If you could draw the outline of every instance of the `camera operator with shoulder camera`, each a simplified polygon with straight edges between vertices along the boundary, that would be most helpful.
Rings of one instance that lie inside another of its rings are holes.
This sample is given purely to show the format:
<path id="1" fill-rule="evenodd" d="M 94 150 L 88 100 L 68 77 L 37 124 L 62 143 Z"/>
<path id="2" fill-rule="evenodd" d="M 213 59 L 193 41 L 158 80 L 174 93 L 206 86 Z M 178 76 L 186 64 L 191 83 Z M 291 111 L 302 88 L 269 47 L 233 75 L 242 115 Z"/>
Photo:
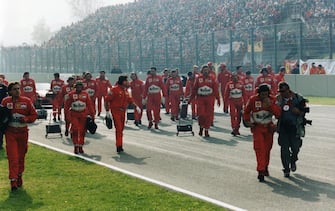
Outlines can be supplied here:
<path id="1" fill-rule="evenodd" d="M 306 123 L 311 124 L 311 121 L 305 119 L 305 114 L 309 112 L 309 108 L 306 105 L 307 100 L 302 96 L 290 90 L 289 86 L 286 82 L 282 82 L 278 84 L 279 89 L 279 93 L 277 96 L 277 103 L 281 108 L 282 112 L 278 122 L 278 142 L 281 148 L 281 159 L 283 167 L 284 177 L 290 177 L 290 171 L 295 172 L 296 170 L 296 162 L 298 159 L 298 155 L 300 148 L 302 145 L 302 141 L 301 137 L 304 137 L 305 133 L 305 127 Z"/>

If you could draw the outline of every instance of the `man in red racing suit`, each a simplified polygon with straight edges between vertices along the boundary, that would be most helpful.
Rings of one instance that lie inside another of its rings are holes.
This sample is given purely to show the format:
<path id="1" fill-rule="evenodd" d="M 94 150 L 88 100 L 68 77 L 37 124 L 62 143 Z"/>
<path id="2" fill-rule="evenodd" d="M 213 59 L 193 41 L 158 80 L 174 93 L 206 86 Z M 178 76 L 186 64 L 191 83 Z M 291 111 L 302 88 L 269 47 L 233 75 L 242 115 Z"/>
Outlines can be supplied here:
<path id="1" fill-rule="evenodd" d="M 155 129 L 158 129 L 158 124 L 160 120 L 160 114 L 161 96 L 163 93 L 163 99 L 166 95 L 166 90 L 161 76 L 158 76 L 156 70 L 157 72 L 156 67 L 152 67 L 148 76 L 146 80 L 145 85 L 143 96 L 144 101 L 147 101 L 147 108 L 146 106 L 148 122 L 149 120 L 148 129 L 150 129 L 153 125 L 153 120 L 155 124 Z M 154 118 L 154 120 L 152 116 L 152 112 L 153 112 Z"/>
<path id="2" fill-rule="evenodd" d="M 81 81 L 77 81 L 75 86 L 75 90 L 69 93 L 68 98 L 65 103 L 64 111 L 66 115 L 70 120 L 71 124 L 71 131 L 72 141 L 74 145 L 74 154 L 80 154 L 84 153 L 83 149 L 85 133 L 86 133 L 86 121 L 88 114 L 94 121 L 94 116 L 95 114 L 91 100 L 87 92 L 83 90 L 83 84 Z"/>
<path id="3" fill-rule="evenodd" d="M 106 97 L 105 106 L 106 112 L 110 112 L 108 111 L 111 110 L 112 115 L 115 126 L 116 148 L 117 153 L 123 152 L 124 151 L 123 146 L 123 133 L 125 122 L 125 115 L 127 108 L 129 104 L 134 104 L 136 110 L 140 111 L 140 109 L 134 102 L 127 90 L 129 86 L 127 76 L 119 76 L 119 78 L 116 86 L 113 87 L 110 92 Z"/>
<path id="4" fill-rule="evenodd" d="M 19 82 L 9 83 L 8 90 L 9 96 L 3 99 L 1 105 L 10 109 L 12 117 L 11 118 L 8 126 L 5 131 L 6 144 L 6 148 L 8 160 L 9 170 L 9 177 L 11 185 L 11 190 L 14 191 L 23 184 L 22 175 L 25 169 L 25 156 L 27 152 L 28 148 L 28 127 L 27 123 L 32 123 L 36 120 L 38 115 L 30 99 L 26 97 L 20 96 L 20 86 Z"/>
<path id="5" fill-rule="evenodd" d="M 110 82 L 106 77 L 105 75 L 105 71 L 100 71 L 100 76 L 96 78 L 96 83 L 99 88 L 97 92 L 97 98 L 98 116 L 100 116 L 102 108 L 102 98 L 105 102 L 105 96 L 107 95 L 109 87 L 110 88 L 112 88 L 112 86 Z"/>
<path id="6" fill-rule="evenodd" d="M 190 101 L 192 101 L 195 97 L 197 100 L 197 109 L 199 128 L 200 126 L 199 135 L 201 136 L 203 135 L 203 131 L 205 128 L 205 137 L 209 137 L 209 133 L 208 131 L 213 121 L 214 115 L 214 107 L 215 99 L 217 99 L 218 106 L 220 106 L 220 99 L 218 89 L 218 84 L 215 76 L 209 73 L 209 66 L 203 66 L 201 71 L 202 73 L 195 80 Z"/>
<path id="7" fill-rule="evenodd" d="M 238 74 L 234 72 L 232 75 L 232 81 L 228 82 L 225 89 L 224 98 L 229 103 L 229 107 L 231 119 L 231 123 L 232 131 L 231 133 L 233 136 L 240 135 L 239 129 L 240 127 L 241 118 L 241 114 L 243 107 L 243 97 L 245 93 L 243 84 L 242 82 L 238 80 Z"/>
<path id="8" fill-rule="evenodd" d="M 69 77 L 67 81 L 67 84 L 62 86 L 61 90 L 58 95 L 57 97 L 60 105 L 64 103 L 63 102 L 65 103 L 68 98 L 68 94 L 72 91 L 74 90 L 74 85 L 75 79 L 73 77 Z M 68 136 L 69 132 L 70 124 L 70 120 L 68 116 L 68 113 L 64 112 L 65 120 L 65 136 Z"/>
<path id="9" fill-rule="evenodd" d="M 258 94 L 251 97 L 248 102 L 245 109 L 243 118 L 247 126 L 251 127 L 251 131 L 253 135 L 253 145 L 256 156 L 257 164 L 258 178 L 259 182 L 264 182 L 264 176 L 269 176 L 268 167 L 270 159 L 270 153 L 273 143 L 273 135 L 276 127 L 272 121 L 273 114 L 277 118 L 279 118 L 281 111 L 280 107 L 276 103 L 276 98 L 270 95 L 270 87 L 266 84 L 261 84 L 258 88 Z"/>
<path id="10" fill-rule="evenodd" d="M 135 125 L 137 126 L 140 124 L 142 124 L 141 120 L 142 118 L 143 109 L 142 98 L 144 90 L 144 82 L 138 78 L 137 74 L 135 73 L 131 73 L 130 78 L 133 80 L 128 84 L 130 84 L 131 94 L 132 97 L 137 106 L 140 108 L 140 112 L 139 113 L 135 107 L 134 111 Z"/>
<path id="11" fill-rule="evenodd" d="M 25 72 L 23 75 L 23 79 L 20 82 L 20 89 L 21 95 L 29 98 L 32 102 L 34 104 L 36 100 L 36 88 L 35 81 L 28 76 L 30 76 L 29 72 Z"/>
<path id="12" fill-rule="evenodd" d="M 183 87 L 182 82 L 176 70 L 172 70 L 171 73 L 171 77 L 168 78 L 165 85 L 166 85 L 166 88 L 168 95 L 167 99 L 168 98 L 169 98 L 171 111 L 171 120 L 174 121 L 176 120 L 174 119 L 179 119 L 178 115 L 179 113 L 180 98 L 183 97 Z"/>
<path id="13" fill-rule="evenodd" d="M 62 105 L 57 96 L 61 90 L 62 86 L 64 85 L 64 81 L 61 79 L 60 78 L 60 74 L 58 73 L 54 73 L 54 79 L 51 81 L 50 86 L 50 90 L 52 91 L 53 95 L 52 104 L 53 120 L 56 121 L 56 116 L 58 113 L 58 119 L 60 122 L 61 109 Z"/>

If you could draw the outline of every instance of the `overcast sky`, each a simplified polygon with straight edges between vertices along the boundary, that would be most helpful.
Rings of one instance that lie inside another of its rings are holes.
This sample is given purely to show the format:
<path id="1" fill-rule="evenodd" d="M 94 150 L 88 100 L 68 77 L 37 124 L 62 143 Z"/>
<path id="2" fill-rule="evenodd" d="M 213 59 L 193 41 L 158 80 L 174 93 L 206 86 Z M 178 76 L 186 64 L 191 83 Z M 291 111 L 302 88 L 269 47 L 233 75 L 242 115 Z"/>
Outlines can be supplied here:
<path id="1" fill-rule="evenodd" d="M 50 26 L 51 31 L 57 31 L 63 26 L 68 25 L 77 20 L 72 17 L 70 7 L 66 0 L 0 0 L 0 45 L 7 46 L 20 45 L 25 42 L 25 43 L 32 44 L 31 35 L 34 26 L 39 20 L 44 19 L 47 26 Z M 105 5 L 110 5 L 131 2 L 135 0 L 105 0 Z"/>

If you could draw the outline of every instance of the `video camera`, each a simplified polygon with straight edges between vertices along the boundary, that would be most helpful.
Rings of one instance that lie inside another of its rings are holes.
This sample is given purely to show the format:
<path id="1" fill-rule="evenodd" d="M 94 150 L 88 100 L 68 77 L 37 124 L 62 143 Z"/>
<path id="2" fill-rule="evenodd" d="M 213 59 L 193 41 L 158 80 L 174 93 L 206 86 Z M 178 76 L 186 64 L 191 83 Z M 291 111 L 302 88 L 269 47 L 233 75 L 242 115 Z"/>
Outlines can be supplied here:
<path id="1" fill-rule="evenodd" d="M 300 108 L 302 108 L 302 110 L 305 114 L 310 112 L 310 107 L 306 106 L 306 103 L 310 102 L 307 100 L 309 99 L 303 98 L 303 101 L 302 99 L 299 105 Z M 308 125 L 306 124 L 312 125 L 312 120 L 306 119 L 304 115 L 303 121 L 303 125 Z"/>

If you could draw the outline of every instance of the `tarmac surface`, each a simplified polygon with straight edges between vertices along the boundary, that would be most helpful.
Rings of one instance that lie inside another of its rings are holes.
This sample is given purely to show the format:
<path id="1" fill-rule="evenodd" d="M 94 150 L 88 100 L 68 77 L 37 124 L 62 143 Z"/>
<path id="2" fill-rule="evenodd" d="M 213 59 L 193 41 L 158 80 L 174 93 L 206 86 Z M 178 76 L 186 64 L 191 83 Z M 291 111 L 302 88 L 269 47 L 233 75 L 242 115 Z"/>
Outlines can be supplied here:
<path id="1" fill-rule="evenodd" d="M 165 114 L 165 110 L 161 110 L 161 122 L 158 129 L 147 129 L 146 113 L 142 119 L 143 126 L 136 127 L 132 121 L 127 121 L 124 133 L 124 153 L 117 154 L 115 146 L 115 129 L 108 130 L 103 121 L 103 115 L 95 119 L 98 125 L 97 134 L 87 134 L 84 148 L 85 152 L 81 157 L 114 167 L 113 169 L 133 173 L 156 181 L 160 181 L 164 186 L 179 191 L 195 196 L 234 210 L 335 210 L 335 128 L 335 106 L 323 106 L 313 105 L 310 112 L 306 117 L 313 120 L 313 126 L 306 126 L 306 133 L 297 164 L 297 171 L 291 174 L 291 178 L 284 178 L 280 158 L 280 149 L 277 143 L 277 135 L 275 133 L 269 169 L 270 176 L 265 178 L 265 184 L 257 181 L 256 162 L 250 130 L 241 125 L 240 136 L 233 137 L 230 133 L 230 116 L 222 114 L 222 107 L 216 108 L 214 126 L 210 130 L 210 138 L 205 138 L 198 135 L 199 130 L 197 122 L 193 122 L 194 137 L 191 133 L 181 133 L 176 137 L 176 128 L 177 122 L 170 121 L 170 116 Z M 46 131 L 45 126 L 49 124 L 49 120 L 37 120 L 30 128 L 30 134 L 29 138 L 32 142 L 68 153 L 73 155 L 73 146 L 70 138 L 56 134 L 50 134 L 45 138 Z M 62 122 L 62 131 L 64 134 L 64 122 Z"/>

